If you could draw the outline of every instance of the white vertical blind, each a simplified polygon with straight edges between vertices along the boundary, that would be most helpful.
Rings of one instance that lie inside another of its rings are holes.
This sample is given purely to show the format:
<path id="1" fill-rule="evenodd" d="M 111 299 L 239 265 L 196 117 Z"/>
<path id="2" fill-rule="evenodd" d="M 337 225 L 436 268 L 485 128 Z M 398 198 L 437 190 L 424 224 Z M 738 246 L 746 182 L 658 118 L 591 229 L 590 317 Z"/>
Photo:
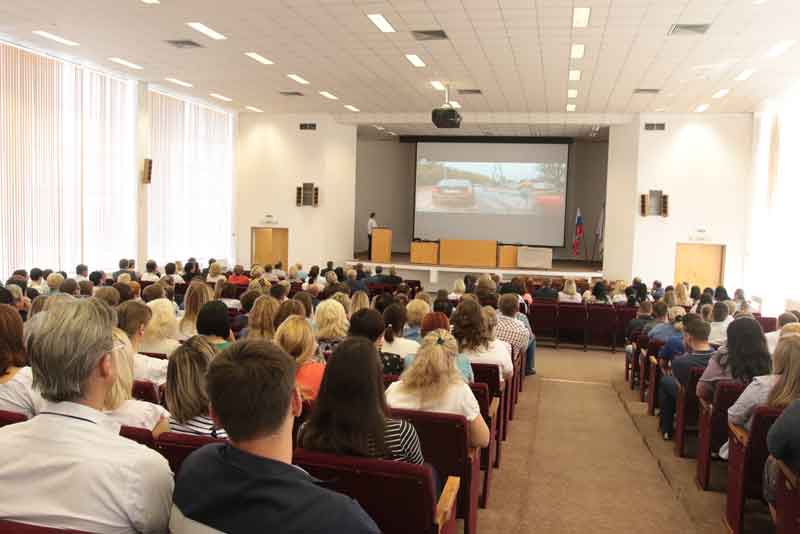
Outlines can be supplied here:
<path id="1" fill-rule="evenodd" d="M 152 182 L 149 187 L 148 254 L 160 264 L 192 256 L 202 259 L 211 258 L 232 260 L 231 222 L 233 178 L 233 115 L 191 101 L 178 99 L 152 90 L 149 97 L 151 120 L 151 150 L 153 162 Z"/>
<path id="2" fill-rule="evenodd" d="M 134 256 L 136 240 L 136 175 L 133 163 L 135 102 L 133 84 L 0 43 L 0 276 L 7 277 L 14 269 L 35 267 L 61 269 L 72 272 L 77 263 L 87 263 L 90 269 L 112 267 L 120 256 Z"/>

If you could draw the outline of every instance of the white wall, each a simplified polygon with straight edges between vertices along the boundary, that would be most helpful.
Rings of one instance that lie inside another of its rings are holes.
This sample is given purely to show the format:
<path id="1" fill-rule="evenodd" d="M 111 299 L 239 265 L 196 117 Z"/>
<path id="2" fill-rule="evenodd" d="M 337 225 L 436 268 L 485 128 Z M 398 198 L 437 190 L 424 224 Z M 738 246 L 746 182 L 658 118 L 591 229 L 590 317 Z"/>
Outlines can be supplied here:
<path id="1" fill-rule="evenodd" d="M 393 232 L 392 252 L 408 253 L 413 235 L 414 188 L 415 172 L 415 143 L 399 143 L 396 138 L 389 140 L 380 140 L 359 138 L 357 146 L 356 188 L 355 211 L 355 250 L 359 252 L 367 251 L 368 245 L 366 226 L 369 214 L 373 211 L 377 212 L 377 220 L 381 225 L 390 227 Z"/>
<path id="2" fill-rule="evenodd" d="M 277 223 L 272 226 L 289 228 L 289 262 L 301 261 L 306 265 L 323 262 L 328 259 L 339 262 L 352 258 L 355 197 L 356 153 L 356 126 L 338 124 L 331 117 L 314 115 L 275 115 L 243 113 L 239 116 L 236 168 L 236 216 L 235 235 L 237 262 L 249 265 L 251 256 L 250 229 L 254 226 L 263 226 L 261 221 L 266 213 L 277 217 Z M 320 207 L 295 207 L 295 188 L 303 182 L 314 182 L 320 189 Z M 316 122 L 316 131 L 299 131 L 300 122 Z"/>
<path id="3" fill-rule="evenodd" d="M 753 117 L 749 114 L 718 114 L 666 115 L 639 116 L 628 125 L 612 127 L 610 142 L 606 238 L 605 269 L 609 277 L 629 279 L 637 275 L 648 281 L 658 279 L 668 283 L 674 282 L 676 244 L 689 241 L 694 229 L 705 228 L 712 242 L 726 245 L 724 285 L 733 288 L 742 285 L 747 222 L 748 179 L 751 167 Z M 651 189 L 659 189 L 669 196 L 669 217 L 642 217 L 638 215 L 638 194 L 646 193 Z M 644 131 L 643 122 L 666 122 L 666 132 Z M 635 169 L 635 182 L 631 185 L 631 169 Z"/>

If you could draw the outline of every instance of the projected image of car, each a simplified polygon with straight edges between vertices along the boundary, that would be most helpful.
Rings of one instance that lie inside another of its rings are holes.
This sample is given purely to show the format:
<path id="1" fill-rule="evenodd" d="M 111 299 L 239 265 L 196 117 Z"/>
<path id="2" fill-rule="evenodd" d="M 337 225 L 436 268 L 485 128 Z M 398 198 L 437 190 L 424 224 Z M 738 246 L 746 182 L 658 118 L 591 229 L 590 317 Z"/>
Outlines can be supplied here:
<path id="1" fill-rule="evenodd" d="M 438 182 L 436 186 L 432 189 L 432 199 L 434 205 L 442 205 L 472 207 L 475 205 L 475 195 L 472 183 L 468 180 L 456 179 L 443 179 Z"/>

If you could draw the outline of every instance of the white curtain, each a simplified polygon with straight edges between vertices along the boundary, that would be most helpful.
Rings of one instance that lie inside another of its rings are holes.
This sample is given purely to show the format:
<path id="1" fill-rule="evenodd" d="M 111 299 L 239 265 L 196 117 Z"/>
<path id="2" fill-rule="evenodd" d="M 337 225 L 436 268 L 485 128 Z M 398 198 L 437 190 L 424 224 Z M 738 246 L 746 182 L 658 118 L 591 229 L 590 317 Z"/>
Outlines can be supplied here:
<path id="1" fill-rule="evenodd" d="M 136 172 L 133 164 L 135 99 L 133 85 L 80 67 L 0 43 L 0 275 L 4 280 L 14 269 L 34 267 L 60 269 L 72 273 L 77 263 L 86 263 L 90 269 L 110 269 L 116 262 L 117 257 L 134 255 L 136 240 Z"/>
<path id="2" fill-rule="evenodd" d="M 233 257 L 232 223 L 233 157 L 234 122 L 233 115 L 192 101 L 183 100 L 155 91 L 149 91 L 149 104 L 151 123 L 150 143 L 153 162 L 152 182 L 149 187 L 148 234 L 148 255 L 160 264 L 194 256 L 202 262 L 209 258 L 231 261 Z"/>

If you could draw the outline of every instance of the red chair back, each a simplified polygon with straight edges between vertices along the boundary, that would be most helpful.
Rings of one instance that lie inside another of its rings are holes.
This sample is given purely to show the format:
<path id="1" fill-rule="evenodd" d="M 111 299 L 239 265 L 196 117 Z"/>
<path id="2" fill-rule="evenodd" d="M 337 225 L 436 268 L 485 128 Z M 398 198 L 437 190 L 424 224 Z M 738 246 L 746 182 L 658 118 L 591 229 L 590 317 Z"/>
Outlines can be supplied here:
<path id="1" fill-rule="evenodd" d="M 500 367 L 495 364 L 475 363 L 471 363 L 475 383 L 483 383 L 487 385 L 489 392 L 492 397 L 501 397 Z"/>
<path id="2" fill-rule="evenodd" d="M 716 385 L 712 407 L 710 425 L 710 446 L 712 451 L 718 450 L 728 440 L 728 409 L 734 405 L 746 387 L 737 381 L 724 381 Z"/>
<path id="3" fill-rule="evenodd" d="M 797 534 L 800 530 L 800 487 L 798 484 L 798 474 L 782 462 L 778 462 L 778 474 L 776 486 L 776 534 Z"/>
<path id="4" fill-rule="evenodd" d="M 148 381 L 135 380 L 133 384 L 133 388 L 132 392 L 133 398 L 153 403 L 154 404 L 160 404 L 159 390 L 156 384 Z"/>
<path id="5" fill-rule="evenodd" d="M 186 457 L 198 448 L 208 444 L 222 442 L 223 440 L 205 436 L 201 436 L 171 432 L 163 432 L 155 441 L 155 449 L 161 453 L 168 461 L 173 472 L 177 476 L 181 466 Z"/>
<path id="6" fill-rule="evenodd" d="M 0 410 L 0 427 L 12 424 L 26 421 L 27 417 L 23 414 L 7 411 Z"/>
<path id="7" fill-rule="evenodd" d="M 439 531 L 434 524 L 436 496 L 432 472 L 428 466 L 377 459 L 348 456 L 295 449 L 292 461 L 316 478 L 330 482 L 327 486 L 356 500 L 376 523 L 384 534 L 428 533 L 432 534 Z"/>
<path id="8" fill-rule="evenodd" d="M 612 305 L 604 304 L 589 304 L 587 307 L 587 324 L 589 344 L 595 345 L 608 346 L 615 350 L 617 341 L 617 328 L 618 312 Z"/>
<path id="9" fill-rule="evenodd" d="M 773 317 L 767 317 L 759 316 L 755 318 L 761 325 L 764 332 L 765 333 L 773 332 L 777 330 L 778 324 L 777 318 Z"/>
<path id="10" fill-rule="evenodd" d="M 144 445 L 152 449 L 156 449 L 155 444 L 155 440 L 151 431 L 147 429 L 127 426 L 123 425 L 120 430 L 120 435 Z"/>
<path id="11" fill-rule="evenodd" d="M 586 348 L 587 311 L 585 304 L 569 303 L 558 303 L 558 340 L 559 342 L 564 340 L 581 344 Z"/>
<path id="12" fill-rule="evenodd" d="M 689 378 L 686 386 L 680 388 L 677 401 L 676 414 L 675 451 L 679 457 L 683 457 L 685 449 L 685 443 L 688 432 L 692 431 L 697 424 L 699 412 L 699 402 L 696 392 L 697 384 L 704 371 L 704 367 L 691 367 L 689 370 Z"/>
<path id="13" fill-rule="evenodd" d="M 399 375 L 385 374 L 383 376 L 384 387 L 387 388 L 393 383 L 399 380 L 400 376 Z"/>
<path id="14" fill-rule="evenodd" d="M 0 534 L 88 534 L 87 532 L 60 528 L 39 526 L 3 520 L 0 520 Z"/>
<path id="15" fill-rule="evenodd" d="M 167 354 L 163 353 L 142 352 L 139 353 L 141 354 L 150 357 L 163 360 L 167 359 Z"/>
<path id="16" fill-rule="evenodd" d="M 556 338 L 557 334 L 558 316 L 558 305 L 554 302 L 540 301 L 534 300 L 529 313 L 529 319 L 533 329 L 537 338 L 544 337 Z"/>

